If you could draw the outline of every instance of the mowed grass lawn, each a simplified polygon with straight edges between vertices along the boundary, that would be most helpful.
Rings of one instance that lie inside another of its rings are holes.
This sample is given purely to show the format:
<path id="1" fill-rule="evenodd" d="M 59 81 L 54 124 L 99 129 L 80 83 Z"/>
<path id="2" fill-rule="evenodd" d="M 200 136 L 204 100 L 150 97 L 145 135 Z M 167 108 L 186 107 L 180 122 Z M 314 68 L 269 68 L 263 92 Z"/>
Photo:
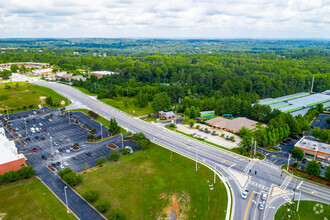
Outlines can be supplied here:
<path id="1" fill-rule="evenodd" d="M 300 203 L 298 212 L 299 213 L 295 212 L 297 208 L 297 201 L 295 201 L 293 205 L 293 210 L 292 215 L 290 219 L 293 220 L 319 220 L 330 219 L 330 205 L 318 202 L 312 201 L 300 201 Z M 289 203 L 286 203 L 280 207 L 277 211 L 275 216 L 275 220 L 285 220 L 289 219 L 288 216 L 290 213 L 290 211 L 287 211 Z M 292 206 L 291 204 L 290 209 Z"/>
<path id="2" fill-rule="evenodd" d="M 6 106 L 8 106 L 9 113 L 11 113 L 10 109 L 13 109 L 15 113 L 19 107 L 19 111 L 23 111 L 23 106 L 26 106 L 29 111 L 29 105 L 34 105 L 34 109 L 35 108 L 42 103 L 40 97 L 44 97 L 51 96 L 54 104 L 59 104 L 63 99 L 67 103 L 67 99 L 54 91 L 54 90 L 44 87 L 28 83 L 20 82 L 15 82 L 11 83 L 6 83 L 0 84 L 0 111 L 2 114 L 5 109 L 6 111 Z M 6 89 L 5 86 L 10 86 L 10 88 Z M 44 103 L 47 107 L 45 100 L 44 99 Z M 16 83 L 18 86 L 17 88 Z"/>
<path id="3" fill-rule="evenodd" d="M 134 97 L 120 97 L 120 98 L 116 98 L 112 99 L 109 98 L 99 99 L 105 103 L 114 107 L 129 114 L 136 116 L 145 115 L 155 112 L 152 107 L 152 105 L 150 101 L 147 106 L 143 107 L 138 107 L 133 104 Z M 132 112 L 134 111 L 135 113 Z M 126 106 L 125 104 L 126 102 Z"/>
<path id="4" fill-rule="evenodd" d="M 52 193 L 41 181 L 36 178 L 31 178 L 26 180 L 0 185 L 0 216 L 4 214 L 3 220 L 9 220 L 13 219 L 17 220 L 22 219 L 40 219 L 45 220 L 56 219 L 76 219 L 73 214 L 66 214 L 66 208 Z"/>
<path id="5" fill-rule="evenodd" d="M 200 165 L 197 173 L 195 169 L 195 162 L 174 153 L 170 163 L 170 151 L 166 149 L 153 145 L 153 147 L 147 150 L 135 152 L 132 154 L 121 157 L 118 162 L 109 162 L 103 167 L 83 175 L 83 184 L 76 187 L 76 190 L 82 195 L 88 190 L 98 190 L 100 193 L 100 199 L 104 198 L 109 200 L 112 207 L 120 207 L 123 211 L 128 219 L 157 219 L 157 217 L 165 217 L 173 210 L 184 219 L 225 219 L 225 211 L 227 207 L 227 194 L 224 186 L 218 178 L 213 191 L 209 189 L 209 185 L 213 183 L 213 172 L 204 166 Z M 109 210 L 105 215 L 109 215 Z"/>

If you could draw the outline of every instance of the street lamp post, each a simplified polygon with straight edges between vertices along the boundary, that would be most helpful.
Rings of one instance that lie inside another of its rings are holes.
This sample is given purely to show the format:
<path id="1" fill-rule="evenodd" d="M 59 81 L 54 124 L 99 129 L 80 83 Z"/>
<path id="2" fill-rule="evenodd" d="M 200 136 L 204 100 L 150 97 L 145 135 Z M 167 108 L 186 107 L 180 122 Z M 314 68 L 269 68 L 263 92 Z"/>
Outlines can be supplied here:
<path id="1" fill-rule="evenodd" d="M 26 136 L 28 134 L 27 130 L 26 119 L 24 117 L 24 121 L 26 130 Z"/>
<path id="2" fill-rule="evenodd" d="M 123 135 L 121 133 L 122 141 L 122 150 L 123 148 Z"/>
<path id="3" fill-rule="evenodd" d="M 216 170 L 217 164 L 215 162 L 214 175 L 214 185 L 216 182 Z"/>
<path id="4" fill-rule="evenodd" d="M 288 171 L 290 158 L 290 152 L 288 156 L 287 171 Z"/>
<path id="5" fill-rule="evenodd" d="M 66 191 L 67 187 L 66 185 L 64 188 L 65 197 L 67 209 L 67 213 L 69 213 L 68 202 L 67 195 Z"/>
<path id="6" fill-rule="evenodd" d="M 102 124 L 100 124 L 101 130 L 101 139 L 103 139 Z"/>
<path id="7" fill-rule="evenodd" d="M 71 124 L 70 121 L 71 116 L 70 115 L 70 110 L 69 113 L 69 124 Z"/>
<path id="8" fill-rule="evenodd" d="M 51 147 L 52 151 L 52 155 L 54 155 L 53 143 L 52 142 L 52 137 L 50 136 Z"/>
<path id="9" fill-rule="evenodd" d="M 8 107 L 6 105 L 7 118 L 9 120 Z"/>

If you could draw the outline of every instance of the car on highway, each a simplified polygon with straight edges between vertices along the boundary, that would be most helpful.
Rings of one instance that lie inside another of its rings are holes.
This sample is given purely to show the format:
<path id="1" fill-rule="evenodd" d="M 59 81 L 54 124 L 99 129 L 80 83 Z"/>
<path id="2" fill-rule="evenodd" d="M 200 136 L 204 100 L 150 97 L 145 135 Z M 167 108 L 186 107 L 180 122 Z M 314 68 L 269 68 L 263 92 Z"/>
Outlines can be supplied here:
<path id="1" fill-rule="evenodd" d="M 264 209 L 264 202 L 260 202 L 258 207 L 259 209 L 259 210 L 263 211 Z"/>
<path id="2" fill-rule="evenodd" d="M 189 145 L 187 146 L 192 146 L 192 143 L 189 142 L 185 144 Z"/>
<path id="3" fill-rule="evenodd" d="M 45 160 L 47 160 L 47 156 L 43 155 L 40 157 Z"/>
<path id="4" fill-rule="evenodd" d="M 242 194 L 242 199 L 246 199 L 248 194 L 248 190 L 245 190 Z"/>

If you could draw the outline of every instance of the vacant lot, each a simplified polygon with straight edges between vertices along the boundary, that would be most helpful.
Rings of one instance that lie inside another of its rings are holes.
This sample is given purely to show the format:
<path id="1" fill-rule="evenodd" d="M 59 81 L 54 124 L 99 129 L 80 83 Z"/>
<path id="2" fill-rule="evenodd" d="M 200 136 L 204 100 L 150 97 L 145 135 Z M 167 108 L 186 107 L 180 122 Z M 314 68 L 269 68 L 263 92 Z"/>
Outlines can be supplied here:
<path id="1" fill-rule="evenodd" d="M 4 215 L 3 220 L 16 219 L 14 220 L 23 219 L 40 219 L 45 220 L 54 219 L 76 219 L 73 214 L 67 214 L 65 206 L 52 194 L 47 187 L 36 178 L 32 178 L 30 179 L 16 182 L 3 185 L 0 186 L 0 220 L 3 213 Z"/>
<path id="2" fill-rule="evenodd" d="M 330 219 L 330 209 L 329 204 L 319 203 L 321 202 L 309 201 L 300 201 L 299 209 L 299 213 L 295 212 L 297 208 L 297 201 L 293 204 L 293 208 L 292 205 L 291 204 L 290 208 L 292 207 L 293 209 L 292 215 L 290 219 L 295 220 L 319 220 Z M 287 211 L 289 202 L 280 207 L 276 213 L 275 218 L 275 220 L 285 220 L 289 219 L 288 216 L 291 213 Z"/>
<path id="3" fill-rule="evenodd" d="M 3 113 L 7 105 L 10 114 L 12 109 L 14 112 L 19 111 L 23 111 L 23 106 L 26 106 L 28 110 L 30 105 L 34 105 L 34 109 L 40 104 L 42 104 L 40 97 L 44 97 L 51 96 L 54 104 L 59 104 L 63 100 L 67 102 L 67 99 L 60 95 L 54 91 L 48 88 L 32 84 L 21 82 L 16 82 L 12 83 L 6 83 L 0 84 L 0 112 Z M 44 103 L 47 107 L 45 100 L 44 99 Z"/>
<path id="4" fill-rule="evenodd" d="M 134 98 L 120 97 L 121 98 L 117 98 L 111 99 L 110 98 L 100 99 L 100 100 L 107 104 L 112 106 L 120 110 L 135 116 L 146 115 L 150 113 L 153 113 L 154 111 L 151 105 L 151 102 L 149 102 L 147 106 L 143 107 L 138 107 L 133 104 L 133 102 Z"/>
<path id="5" fill-rule="evenodd" d="M 165 217 L 174 212 L 185 219 L 224 219 L 227 202 L 227 194 L 224 185 L 218 179 L 213 191 L 209 190 L 209 186 L 213 182 L 213 173 L 207 168 L 200 165 L 197 173 L 195 170 L 195 162 L 173 153 L 171 163 L 170 161 L 170 151 L 154 145 L 151 149 L 136 152 L 130 155 L 126 155 L 116 162 L 110 162 L 103 167 L 84 175 L 83 180 L 83 184 L 76 188 L 81 195 L 89 189 L 98 190 L 102 193 L 100 197 L 108 199 L 113 207 L 121 207 L 128 219 L 155 219 L 158 217 Z"/>

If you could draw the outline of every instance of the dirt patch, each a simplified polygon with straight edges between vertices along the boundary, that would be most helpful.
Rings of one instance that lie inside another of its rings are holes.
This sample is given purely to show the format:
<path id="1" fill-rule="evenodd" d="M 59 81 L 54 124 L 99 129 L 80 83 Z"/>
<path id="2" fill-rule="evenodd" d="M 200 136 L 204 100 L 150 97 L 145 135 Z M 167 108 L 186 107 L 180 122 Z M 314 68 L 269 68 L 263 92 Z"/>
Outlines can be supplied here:
<path id="1" fill-rule="evenodd" d="M 49 165 L 47 166 L 50 171 L 52 172 L 56 172 L 56 170 L 53 166 Z"/>
<path id="2" fill-rule="evenodd" d="M 156 219 L 160 220 L 164 219 L 177 220 L 188 219 L 187 212 L 188 214 L 190 200 L 189 196 L 186 194 L 176 194 L 168 195 L 162 194 L 159 198 L 168 202 L 168 205 L 164 208 L 162 212 L 162 216 L 161 216 Z"/>
<path id="3" fill-rule="evenodd" d="M 115 144 L 114 144 L 110 143 L 112 144 L 107 144 L 106 146 L 111 149 L 118 149 L 118 146 Z"/>

